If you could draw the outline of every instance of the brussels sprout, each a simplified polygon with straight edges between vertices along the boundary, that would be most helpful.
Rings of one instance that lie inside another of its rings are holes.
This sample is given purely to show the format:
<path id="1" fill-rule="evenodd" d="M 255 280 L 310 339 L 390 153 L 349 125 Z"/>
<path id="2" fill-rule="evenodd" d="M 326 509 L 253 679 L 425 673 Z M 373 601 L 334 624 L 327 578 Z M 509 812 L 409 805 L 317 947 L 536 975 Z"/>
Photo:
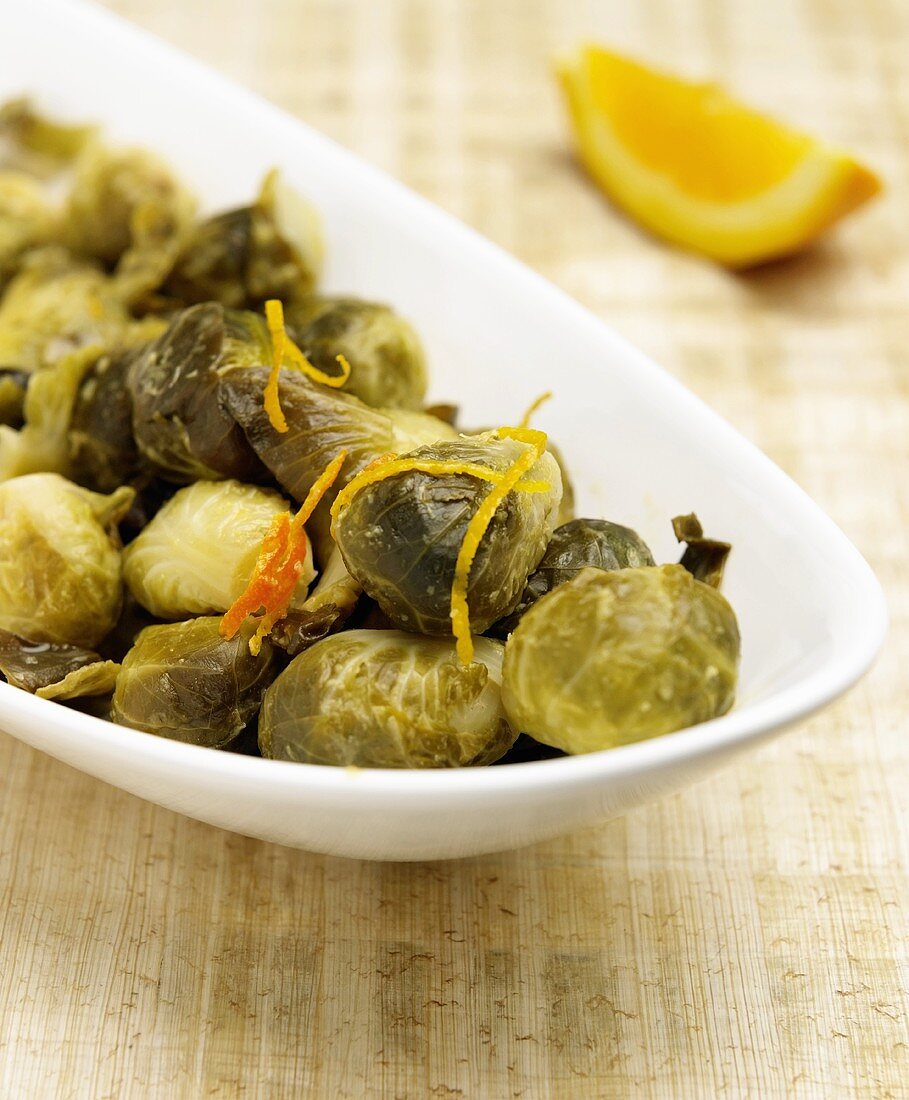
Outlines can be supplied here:
<path id="1" fill-rule="evenodd" d="M 608 521 L 595 519 L 576 519 L 557 528 L 534 572 L 529 577 L 519 602 L 513 613 L 495 625 L 491 633 L 498 637 L 504 637 L 515 628 L 523 615 L 537 600 L 559 585 L 574 578 L 585 567 L 612 570 L 654 565 L 654 560 L 649 549 L 637 533 L 631 529 Z"/>
<path id="2" fill-rule="evenodd" d="M 680 564 L 610 571 L 588 568 L 538 601 L 522 619 L 506 644 L 502 698 L 512 724 L 542 742 L 573 754 L 596 751 L 665 734 L 724 714 L 733 705 L 740 648 L 739 630 L 733 610 L 720 592 L 694 579 Z"/>
<path id="3" fill-rule="evenodd" d="M 289 307 L 286 314 L 288 327 L 295 341 L 314 365 L 328 375 L 337 371 L 336 358 L 341 353 L 351 365 L 351 374 L 345 389 L 370 405 L 419 410 L 428 384 L 423 348 L 413 328 L 388 306 L 353 298 L 337 298 L 313 296 Z"/>
<path id="4" fill-rule="evenodd" d="M 123 661 L 114 693 L 111 715 L 113 722 L 172 739 L 206 747 L 223 748 L 239 735 L 258 710 L 263 693 L 276 673 L 273 647 L 265 639 L 258 657 L 250 655 L 249 640 L 256 627 L 248 622 L 231 641 L 220 636 L 220 617 L 201 617 L 178 623 L 151 626 L 144 629 Z"/>
<path id="5" fill-rule="evenodd" d="M 438 474 L 409 469 L 364 486 L 338 514 L 334 533 L 349 572 L 397 626 L 429 635 L 451 634 L 450 600 L 456 561 L 470 521 L 491 487 L 471 473 Z M 527 476 L 549 486 L 542 492 L 511 492 L 499 506 L 479 546 L 469 578 L 468 598 L 471 628 L 480 634 L 515 607 L 528 577 L 541 558 L 552 534 L 560 498 L 560 474 L 554 459 L 546 451 Z M 528 444 L 490 434 L 418 448 L 406 457 L 421 461 L 473 463 L 502 474 L 526 449 Z"/>
<path id="6" fill-rule="evenodd" d="M 337 546 L 333 544 L 333 549 L 327 560 L 325 568 L 312 592 L 298 609 L 291 608 L 286 617 L 277 624 L 270 634 L 270 639 L 293 657 L 316 641 L 341 628 L 353 613 L 361 593 L 361 589 L 348 572 Z"/>
<path id="7" fill-rule="evenodd" d="M 75 167 L 75 180 L 64 211 L 62 233 L 63 241 L 72 252 L 98 260 L 110 267 L 117 265 L 116 278 L 117 288 L 126 301 L 134 301 L 163 282 L 175 262 L 192 218 L 194 202 L 161 161 L 141 149 L 111 150 L 93 141 L 81 153 Z"/>
<path id="8" fill-rule="evenodd" d="M 74 159 L 97 132 L 97 128 L 92 125 L 62 123 L 39 114 L 27 98 L 18 98 L 6 102 L 0 108 L 0 135 L 14 146 L 12 159 L 16 160 L 33 175 L 49 175 Z"/>
<path id="9" fill-rule="evenodd" d="M 18 477 L 0 485 L 0 627 L 34 642 L 48 642 L 93 647 L 112 629 L 119 615 L 121 603 L 121 561 L 114 526 L 129 506 L 135 493 L 125 486 L 107 497 L 82 489 L 56 474 L 45 473 Z"/>
<path id="10" fill-rule="evenodd" d="M 294 659 L 266 692 L 259 720 L 259 746 L 263 756 L 275 759 L 328 765 L 388 768 L 437 768 L 488 764 L 504 754 L 517 736 L 505 718 L 500 697 L 502 646 L 488 639 L 475 639 L 475 662 L 465 667 L 459 663 L 452 641 L 415 636 L 396 631 L 351 630 L 322 640 Z"/>
<path id="11" fill-rule="evenodd" d="M 268 377 L 268 369 L 253 367 L 225 375 L 221 381 L 222 403 L 242 428 L 250 444 L 277 481 L 295 500 L 302 502 L 329 460 L 344 449 L 348 457 L 332 492 L 321 502 L 307 528 L 313 538 L 318 560 L 324 563 L 332 550 L 328 528 L 328 509 L 339 488 L 370 462 L 384 453 L 408 451 L 425 442 L 458 437 L 452 427 L 426 414 L 404 410 L 378 410 L 349 394 L 318 384 L 299 372 L 282 370 L 279 387 L 280 401 L 289 429 L 286 433 L 277 433 L 263 407 L 263 393 Z"/>
<path id="12" fill-rule="evenodd" d="M 277 492 L 229 480 L 218 482 L 200 481 L 178 491 L 123 551 L 123 575 L 130 592 L 151 613 L 162 619 L 177 619 L 227 610 L 244 590 L 261 549 L 262 542 L 276 516 L 289 510 L 288 502 Z M 293 606 L 301 607 L 314 574 L 310 550 L 296 590 Z"/>
<path id="13" fill-rule="evenodd" d="M 0 303 L 0 366 L 31 372 L 53 365 L 74 350 L 90 345 L 108 346 L 116 340 L 129 318 L 109 279 L 96 266 L 76 260 L 60 248 L 44 248 L 29 254 L 18 273 L 8 285 Z"/>
<path id="14" fill-rule="evenodd" d="M 678 541 L 688 543 L 680 562 L 695 578 L 716 588 L 720 588 L 727 560 L 732 548 L 730 543 L 704 537 L 702 526 L 695 513 L 675 517 L 672 521 L 674 532 Z"/>
<path id="15" fill-rule="evenodd" d="M 214 301 L 233 308 L 256 307 L 271 297 L 289 303 L 309 293 L 315 285 L 322 265 L 323 245 L 319 215 L 311 206 L 284 184 L 276 170 L 265 177 L 258 199 L 252 206 L 226 212 L 202 222 L 192 232 L 167 283 L 167 292 L 187 303 Z"/>
<path id="16" fill-rule="evenodd" d="M 20 259 L 27 250 L 49 242 L 54 230 L 54 217 L 38 182 L 31 177 L 22 173 L 9 171 L 0 171 L 0 288 L 15 270 Z"/>
<path id="17" fill-rule="evenodd" d="M 264 319 L 250 313 L 227 312 L 219 305 L 212 303 L 192 307 L 176 315 L 166 331 L 131 362 L 127 380 L 132 401 L 133 434 L 141 452 L 169 479 L 185 482 L 203 478 L 234 477 L 246 481 L 263 479 L 264 473 L 242 430 L 219 403 L 219 383 L 225 373 L 252 363 L 267 361 L 271 351 Z"/>

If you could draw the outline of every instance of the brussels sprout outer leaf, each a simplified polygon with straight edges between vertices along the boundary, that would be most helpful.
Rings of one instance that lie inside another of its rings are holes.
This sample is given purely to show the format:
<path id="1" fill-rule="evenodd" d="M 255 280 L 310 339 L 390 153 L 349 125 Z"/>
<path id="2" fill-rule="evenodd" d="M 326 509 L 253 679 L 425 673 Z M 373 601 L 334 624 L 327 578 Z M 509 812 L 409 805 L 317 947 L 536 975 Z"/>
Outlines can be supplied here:
<path id="1" fill-rule="evenodd" d="M 678 541 L 687 543 L 680 562 L 695 578 L 717 589 L 721 587 L 726 563 L 732 548 L 731 543 L 710 539 L 704 537 L 702 526 L 695 513 L 674 517 L 672 521 L 674 532 Z"/>
<path id="2" fill-rule="evenodd" d="M 71 671 L 59 682 L 39 688 L 35 693 L 39 697 L 52 700 L 56 699 L 61 701 L 86 696 L 104 696 L 113 692 L 119 671 L 121 666 L 114 661 L 100 661 Z"/>
<path id="3" fill-rule="evenodd" d="M 60 682 L 70 673 L 102 661 L 97 652 L 82 647 L 66 644 L 44 643 L 34 643 L 4 630 L 0 630 L 0 672 L 11 685 L 32 693 Z"/>

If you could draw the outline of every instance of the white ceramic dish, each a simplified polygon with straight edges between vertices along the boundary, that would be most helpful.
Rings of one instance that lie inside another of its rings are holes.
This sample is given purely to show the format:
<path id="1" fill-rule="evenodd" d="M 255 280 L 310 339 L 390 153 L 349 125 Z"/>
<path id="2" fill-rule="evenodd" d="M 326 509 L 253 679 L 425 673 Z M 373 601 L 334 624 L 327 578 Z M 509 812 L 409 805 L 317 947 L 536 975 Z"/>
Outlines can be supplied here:
<path id="1" fill-rule="evenodd" d="M 55 0 L 32 0 L 27 5 L 4 4 L 0 59 L 0 96 L 31 92 L 45 108 L 104 123 L 111 138 L 139 143 L 166 155 L 213 207 L 247 198 L 265 169 L 276 163 L 324 212 L 329 248 L 326 286 L 388 300 L 414 321 L 428 345 L 436 395 L 461 402 L 464 423 L 507 422 L 540 391 L 554 386 L 558 395 L 539 420 L 563 448 L 579 489 L 581 514 L 603 515 L 638 527 L 664 561 L 677 555 L 667 517 L 695 508 L 709 529 L 735 542 L 726 590 L 740 617 L 744 646 L 740 700 L 732 714 L 661 739 L 588 756 L 501 767 L 438 772 L 349 771 L 255 759 L 184 745 L 109 724 L 0 684 L 0 728 L 63 761 L 147 799 L 227 829 L 319 852 L 377 859 L 411 860 L 458 857 L 528 844 L 595 822 L 690 781 L 832 700 L 864 673 L 883 640 L 887 615 L 879 584 L 857 551 L 817 506 L 772 463 L 674 380 L 559 291 L 457 222 L 308 128 L 156 40 L 94 7 Z"/>

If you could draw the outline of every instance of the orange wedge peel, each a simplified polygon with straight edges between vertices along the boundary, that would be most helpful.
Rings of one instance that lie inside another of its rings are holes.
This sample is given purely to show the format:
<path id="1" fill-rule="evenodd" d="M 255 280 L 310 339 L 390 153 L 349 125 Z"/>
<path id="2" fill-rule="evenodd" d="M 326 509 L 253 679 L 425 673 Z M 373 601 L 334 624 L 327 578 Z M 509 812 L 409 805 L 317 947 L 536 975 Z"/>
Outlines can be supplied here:
<path id="1" fill-rule="evenodd" d="M 744 268 L 795 253 L 880 191 L 880 179 L 847 152 L 787 126 L 735 100 L 715 84 L 690 82 L 658 71 L 597 46 L 587 45 L 557 63 L 557 73 L 568 105 L 580 160 L 603 191 L 623 210 L 652 233 L 732 268 Z"/>

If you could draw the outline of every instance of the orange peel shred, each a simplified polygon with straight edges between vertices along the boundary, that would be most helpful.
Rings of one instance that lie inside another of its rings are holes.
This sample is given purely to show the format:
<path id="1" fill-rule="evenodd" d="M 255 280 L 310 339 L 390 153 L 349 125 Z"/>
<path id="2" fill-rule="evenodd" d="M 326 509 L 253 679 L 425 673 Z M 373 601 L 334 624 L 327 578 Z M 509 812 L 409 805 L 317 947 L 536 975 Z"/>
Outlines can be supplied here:
<path id="1" fill-rule="evenodd" d="M 246 588 L 223 616 L 219 630 L 222 637 L 229 640 L 235 636 L 248 616 L 259 614 L 257 628 L 249 642 L 250 653 L 259 655 L 262 641 L 286 614 L 304 566 L 309 544 L 304 525 L 322 498 L 337 479 L 348 453 L 342 450 L 329 464 L 311 488 L 299 510 L 292 516 L 286 511 L 276 516 L 263 539 L 259 554 Z"/>
<path id="2" fill-rule="evenodd" d="M 344 356 L 339 354 L 336 358 L 342 371 L 337 375 L 328 375 L 313 365 L 287 334 L 284 322 L 283 304 L 278 299 L 270 299 L 265 304 L 266 321 L 272 344 L 272 364 L 263 396 L 263 404 L 273 428 L 280 433 L 287 432 L 288 426 L 280 404 L 279 389 L 279 379 L 282 366 L 291 366 L 315 381 L 333 388 L 341 388 L 352 374 L 350 364 Z"/>
<path id="3" fill-rule="evenodd" d="M 456 561 L 450 601 L 451 605 L 450 613 L 457 655 L 463 666 L 473 662 L 474 648 L 470 625 L 467 595 L 471 567 L 483 538 L 498 508 L 509 492 L 515 488 L 524 476 L 539 460 L 546 448 L 547 437 L 544 432 L 524 427 L 498 429 L 499 436 L 527 444 L 527 448 L 512 464 L 483 500 L 469 522 Z"/>

